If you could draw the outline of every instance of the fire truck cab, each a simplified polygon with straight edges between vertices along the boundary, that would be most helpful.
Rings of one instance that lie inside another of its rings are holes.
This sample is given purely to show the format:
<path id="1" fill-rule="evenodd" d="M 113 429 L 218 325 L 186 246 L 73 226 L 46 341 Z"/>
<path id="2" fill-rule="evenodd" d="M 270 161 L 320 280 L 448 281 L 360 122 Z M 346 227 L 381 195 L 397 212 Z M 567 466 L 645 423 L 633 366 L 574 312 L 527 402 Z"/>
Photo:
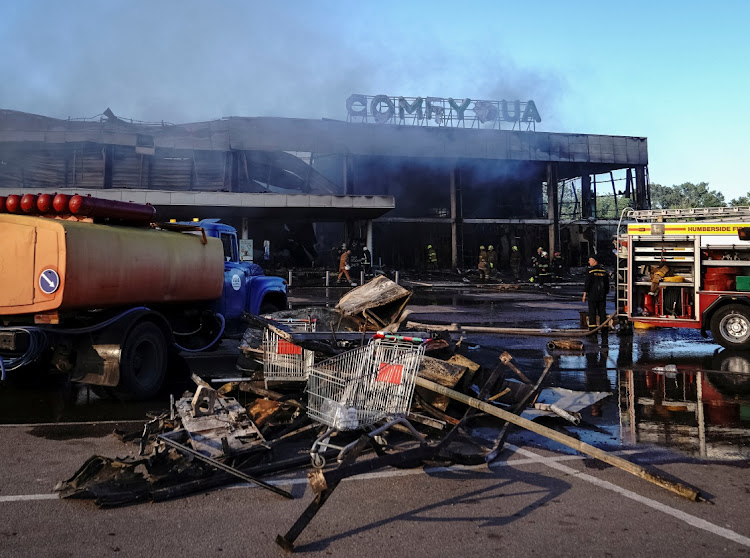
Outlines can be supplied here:
<path id="1" fill-rule="evenodd" d="M 750 207 L 659 210 L 626 210 L 621 221 L 621 232 L 617 238 L 617 308 L 622 321 L 639 322 L 659 327 L 699 328 L 704 337 L 709 330 L 715 342 L 729 349 L 750 350 Z"/>

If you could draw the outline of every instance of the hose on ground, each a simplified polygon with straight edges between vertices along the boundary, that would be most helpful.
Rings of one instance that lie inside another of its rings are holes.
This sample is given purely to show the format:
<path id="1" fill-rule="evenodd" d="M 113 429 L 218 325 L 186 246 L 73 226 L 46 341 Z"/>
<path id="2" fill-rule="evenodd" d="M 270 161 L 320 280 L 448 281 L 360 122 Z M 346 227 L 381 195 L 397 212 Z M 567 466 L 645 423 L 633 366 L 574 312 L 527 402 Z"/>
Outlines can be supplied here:
<path id="1" fill-rule="evenodd" d="M 585 337 L 597 333 L 603 328 L 609 325 L 618 314 L 613 313 L 601 324 L 595 328 L 585 330 L 581 329 L 515 328 L 503 328 L 484 326 L 463 326 L 459 324 L 443 325 L 428 324 L 410 321 L 405 324 L 408 329 L 417 329 L 431 331 L 464 332 L 469 333 L 486 333 L 508 335 L 547 336 L 576 337 Z"/>

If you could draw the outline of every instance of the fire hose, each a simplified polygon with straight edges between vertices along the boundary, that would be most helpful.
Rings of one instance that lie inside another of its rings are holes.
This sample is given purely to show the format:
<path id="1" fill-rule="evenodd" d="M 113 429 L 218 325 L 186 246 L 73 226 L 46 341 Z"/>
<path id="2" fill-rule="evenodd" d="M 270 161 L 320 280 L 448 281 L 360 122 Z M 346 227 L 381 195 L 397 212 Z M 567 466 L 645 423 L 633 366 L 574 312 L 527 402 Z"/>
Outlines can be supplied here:
<path id="1" fill-rule="evenodd" d="M 477 333 L 484 333 L 508 335 L 547 336 L 578 337 L 585 337 L 594 334 L 610 324 L 617 314 L 613 312 L 603 323 L 596 327 L 591 329 L 574 329 L 568 328 L 562 329 L 540 328 L 507 328 L 483 326 L 465 326 L 455 323 L 448 325 L 437 325 L 409 321 L 405 324 L 407 329 L 415 329 L 431 331 L 435 331 Z"/>

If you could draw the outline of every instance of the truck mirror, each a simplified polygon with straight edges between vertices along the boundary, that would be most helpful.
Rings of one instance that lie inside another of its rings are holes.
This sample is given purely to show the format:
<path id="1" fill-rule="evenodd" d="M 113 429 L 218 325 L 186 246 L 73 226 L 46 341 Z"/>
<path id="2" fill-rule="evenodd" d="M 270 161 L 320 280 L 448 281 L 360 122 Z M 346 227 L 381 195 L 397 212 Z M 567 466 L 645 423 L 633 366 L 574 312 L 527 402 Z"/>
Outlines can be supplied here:
<path id="1" fill-rule="evenodd" d="M 750 240 L 750 227 L 741 227 L 743 228 L 738 228 L 738 236 L 740 240 Z"/>

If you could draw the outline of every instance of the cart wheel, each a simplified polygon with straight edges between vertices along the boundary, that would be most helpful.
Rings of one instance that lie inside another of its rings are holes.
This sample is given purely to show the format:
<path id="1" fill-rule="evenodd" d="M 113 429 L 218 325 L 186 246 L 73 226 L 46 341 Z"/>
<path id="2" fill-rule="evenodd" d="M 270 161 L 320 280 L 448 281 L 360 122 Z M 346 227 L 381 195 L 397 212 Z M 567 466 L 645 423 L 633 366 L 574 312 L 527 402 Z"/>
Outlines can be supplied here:
<path id="1" fill-rule="evenodd" d="M 730 349 L 736 349 L 747 350 L 750 346 L 750 309 L 746 306 L 738 304 L 729 304 L 716 312 L 711 321 L 711 330 L 714 341 L 723 346 Z"/>
<path id="2" fill-rule="evenodd" d="M 325 467 L 326 462 L 325 458 L 321 455 L 317 453 L 311 453 L 311 463 L 313 467 L 317 469 L 321 469 Z"/>

